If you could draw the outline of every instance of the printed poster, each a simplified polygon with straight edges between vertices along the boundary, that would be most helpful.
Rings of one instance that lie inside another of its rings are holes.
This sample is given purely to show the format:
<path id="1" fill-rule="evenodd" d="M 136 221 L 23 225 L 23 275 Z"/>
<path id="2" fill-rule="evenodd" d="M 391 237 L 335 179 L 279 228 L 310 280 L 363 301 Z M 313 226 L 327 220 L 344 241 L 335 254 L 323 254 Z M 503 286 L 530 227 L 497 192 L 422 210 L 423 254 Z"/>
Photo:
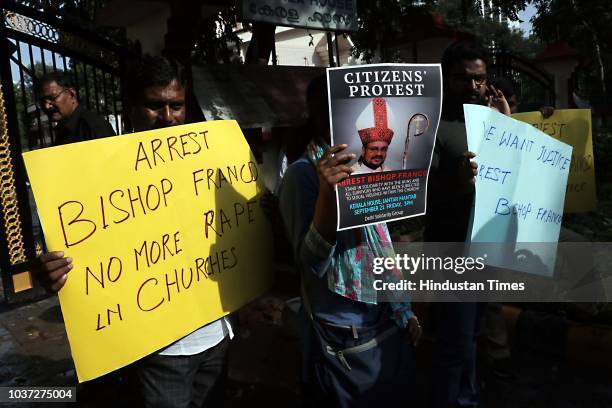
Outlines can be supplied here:
<path id="1" fill-rule="evenodd" d="M 440 117 L 442 88 L 441 69 L 440 64 L 377 64 L 350 67 L 328 68 L 327 73 L 332 145 L 347 144 L 346 152 L 355 153 L 356 159 L 350 165 L 353 171 L 350 177 L 337 185 L 338 230 L 342 230 L 421 215 L 426 211 L 427 180 Z"/>

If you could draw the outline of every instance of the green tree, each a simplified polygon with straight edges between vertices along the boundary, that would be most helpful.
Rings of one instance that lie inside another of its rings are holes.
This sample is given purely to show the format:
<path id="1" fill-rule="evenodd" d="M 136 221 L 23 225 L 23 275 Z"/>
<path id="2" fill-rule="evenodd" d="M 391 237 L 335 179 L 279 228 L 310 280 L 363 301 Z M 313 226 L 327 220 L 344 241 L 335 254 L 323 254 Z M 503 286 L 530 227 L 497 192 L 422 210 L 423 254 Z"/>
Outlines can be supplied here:
<path id="1" fill-rule="evenodd" d="M 460 31 L 474 35 L 477 40 L 485 45 L 494 45 L 498 48 L 509 50 L 513 53 L 528 58 L 533 58 L 542 48 L 541 42 L 535 37 L 525 38 L 522 31 L 509 28 L 508 24 L 500 22 L 496 19 L 482 16 L 478 6 L 478 2 L 471 1 L 466 13 L 459 5 L 467 0 L 438 0 L 429 11 L 443 16 L 446 24 L 450 27 Z M 526 7 L 526 1 L 501 1 L 493 2 L 493 7 L 498 9 L 501 14 L 514 21 L 520 21 L 517 13 Z"/>
<path id="2" fill-rule="evenodd" d="M 362 57 L 366 62 L 379 61 L 398 61 L 398 54 L 388 51 L 383 45 L 404 32 L 409 32 L 417 19 L 434 14 L 440 14 L 448 26 L 463 32 L 473 34 L 477 40 L 485 44 L 494 43 L 500 47 L 510 48 L 515 52 L 525 56 L 532 56 L 538 51 L 538 44 L 532 39 L 525 39 L 520 31 L 508 29 L 508 25 L 489 18 L 483 18 L 480 13 L 478 0 L 431 0 L 423 1 L 401 0 L 397 1 L 389 0 L 370 0 L 358 2 L 359 31 L 350 35 L 355 45 L 353 53 L 356 57 Z M 528 0 L 493 0 L 493 7 L 513 20 L 518 20 L 518 13 L 526 7 Z"/>
<path id="3" fill-rule="evenodd" d="M 22 71 L 23 81 L 19 81 L 13 82 L 16 106 L 18 127 L 22 148 L 24 151 L 39 147 L 36 138 L 36 133 L 33 128 L 39 124 L 34 121 L 35 117 L 33 112 L 36 108 L 37 101 L 34 89 L 34 82 L 30 74 L 26 71 Z M 45 72 L 53 69 L 50 65 L 43 68 L 43 64 L 40 62 L 35 63 L 30 72 L 38 78 Z"/>
<path id="4" fill-rule="evenodd" d="M 425 12 L 424 8 L 409 0 L 390 1 L 386 0 L 363 0 L 357 2 L 358 30 L 350 35 L 354 44 L 353 55 L 362 58 L 367 62 L 390 62 L 397 61 L 398 55 L 389 52 L 383 45 L 396 36 L 410 28 L 410 16 Z"/>
<path id="5" fill-rule="evenodd" d="M 191 55 L 191 60 L 195 62 L 209 64 L 232 63 L 240 63 L 240 39 L 234 31 L 236 24 L 237 9 L 233 4 L 220 8 L 218 12 L 209 17 L 202 18 L 198 25 L 199 28 L 195 35 L 196 40 L 193 47 Z"/>
<path id="6" fill-rule="evenodd" d="M 607 117 L 610 84 L 612 55 L 610 51 L 612 43 L 612 32 L 609 28 L 612 23 L 612 9 L 608 0 L 533 0 L 538 12 L 532 21 L 535 33 L 543 42 L 550 43 L 561 40 L 566 41 L 569 45 L 578 50 L 592 61 L 586 66 L 581 79 L 583 91 L 600 112 L 605 126 Z"/>

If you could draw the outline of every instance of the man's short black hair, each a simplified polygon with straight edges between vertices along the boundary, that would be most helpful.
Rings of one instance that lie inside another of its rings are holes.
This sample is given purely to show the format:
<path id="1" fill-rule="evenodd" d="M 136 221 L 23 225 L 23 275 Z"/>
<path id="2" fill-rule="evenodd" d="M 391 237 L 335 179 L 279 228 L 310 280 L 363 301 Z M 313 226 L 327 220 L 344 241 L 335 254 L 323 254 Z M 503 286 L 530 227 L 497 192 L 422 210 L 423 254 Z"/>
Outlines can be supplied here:
<path id="1" fill-rule="evenodd" d="M 447 78 L 453 65 L 458 62 L 465 61 L 471 61 L 479 59 L 487 64 L 487 53 L 482 47 L 474 43 L 460 41 L 452 44 L 447 47 L 444 52 L 441 60 L 443 77 Z"/>
<path id="2" fill-rule="evenodd" d="M 45 74 L 41 77 L 35 80 L 35 88 L 36 94 L 40 94 L 43 85 L 52 82 L 56 82 L 60 86 L 64 88 L 70 88 L 77 89 L 71 74 L 65 73 L 61 71 L 56 71 Z"/>
<path id="3" fill-rule="evenodd" d="M 138 99 L 142 94 L 144 89 L 153 86 L 164 86 L 168 85 L 175 80 L 184 86 L 186 82 L 185 69 L 179 62 L 173 59 L 159 56 L 144 55 L 128 72 L 128 79 L 126 83 L 127 96 L 132 100 Z"/>
<path id="4" fill-rule="evenodd" d="M 506 99 L 508 99 L 515 95 L 517 96 L 517 99 L 519 99 L 518 90 L 518 85 L 513 81 L 507 78 L 502 77 L 498 77 L 488 82 L 492 85 L 497 89 L 501 91 Z"/>

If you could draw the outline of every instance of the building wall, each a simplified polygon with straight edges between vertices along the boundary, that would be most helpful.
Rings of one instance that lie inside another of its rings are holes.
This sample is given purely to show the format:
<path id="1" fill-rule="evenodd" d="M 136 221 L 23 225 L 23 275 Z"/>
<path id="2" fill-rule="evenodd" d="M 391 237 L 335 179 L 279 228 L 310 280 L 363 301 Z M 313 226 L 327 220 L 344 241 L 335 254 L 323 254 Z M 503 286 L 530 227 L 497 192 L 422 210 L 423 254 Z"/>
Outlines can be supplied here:
<path id="1" fill-rule="evenodd" d="M 279 27 L 276 33 L 276 52 L 279 65 L 322 66 L 323 62 L 318 54 L 316 50 L 316 45 L 323 39 L 325 39 L 325 33 L 318 31 L 311 31 L 313 46 L 309 45 L 311 38 L 308 34 L 308 30 Z"/>
<path id="2" fill-rule="evenodd" d="M 160 0 L 155 1 L 151 0 L 112 0 L 104 7 L 97 12 L 95 22 L 96 26 L 103 27 L 121 27 L 125 28 L 127 37 L 132 41 L 138 41 L 141 45 L 143 52 L 151 54 L 159 55 L 165 47 L 165 36 L 168 30 L 168 20 L 171 16 L 171 6 L 169 2 Z"/>
<path id="3" fill-rule="evenodd" d="M 570 90 L 569 83 L 571 76 L 575 69 L 578 63 L 577 59 L 570 58 L 561 60 L 542 62 L 539 63 L 540 67 L 554 76 L 554 87 L 556 99 L 555 102 L 555 107 L 558 109 L 566 109 L 570 107 Z"/>
<path id="4" fill-rule="evenodd" d="M 170 8 L 168 7 L 154 14 L 151 14 L 140 20 L 132 23 L 126 26 L 126 33 L 128 38 L 132 40 L 138 40 L 141 44 L 143 53 L 155 55 L 160 55 L 165 46 L 165 41 L 164 37 L 167 30 L 167 21 L 170 17 Z"/>
<path id="5" fill-rule="evenodd" d="M 282 27 L 277 27 L 275 36 L 276 42 L 276 52 L 278 65 L 294 66 L 316 66 L 320 67 L 329 65 L 328 60 L 327 42 L 325 32 L 298 28 Z M 350 56 L 350 43 L 342 38 L 339 43 L 340 47 L 340 61 L 342 65 L 355 63 Z M 244 32 L 239 34 L 242 40 L 241 49 L 241 57 L 244 60 L 251 37 L 251 32 Z M 335 54 L 335 42 L 333 45 Z M 313 45 L 308 45 L 312 42 Z"/>

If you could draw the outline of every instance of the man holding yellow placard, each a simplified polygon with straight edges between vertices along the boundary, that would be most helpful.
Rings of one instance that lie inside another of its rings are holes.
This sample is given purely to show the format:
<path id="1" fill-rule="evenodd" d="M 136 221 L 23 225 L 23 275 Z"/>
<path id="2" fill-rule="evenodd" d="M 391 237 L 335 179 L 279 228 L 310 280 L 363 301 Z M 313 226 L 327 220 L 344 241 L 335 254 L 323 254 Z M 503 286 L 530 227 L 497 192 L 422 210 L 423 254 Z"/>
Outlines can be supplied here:
<path id="1" fill-rule="evenodd" d="M 135 375 L 138 394 L 145 406 L 168 407 L 213 406 L 221 405 L 224 392 L 224 386 L 227 369 L 227 352 L 229 344 L 228 338 L 233 336 L 231 324 L 223 317 L 198 329 L 165 348 L 129 366 Z M 185 81 L 182 68 L 174 61 L 159 57 L 151 57 L 145 56 L 138 68 L 132 74 L 128 83 L 132 105 L 129 111 L 129 116 L 135 131 L 143 131 L 185 124 Z M 66 282 L 68 274 L 73 267 L 73 260 L 62 252 L 50 252 L 38 258 L 38 275 L 42 284 L 50 291 L 58 292 Z M 174 244 L 178 247 L 178 241 L 175 233 Z M 165 241 L 164 251 L 168 248 Z"/>

